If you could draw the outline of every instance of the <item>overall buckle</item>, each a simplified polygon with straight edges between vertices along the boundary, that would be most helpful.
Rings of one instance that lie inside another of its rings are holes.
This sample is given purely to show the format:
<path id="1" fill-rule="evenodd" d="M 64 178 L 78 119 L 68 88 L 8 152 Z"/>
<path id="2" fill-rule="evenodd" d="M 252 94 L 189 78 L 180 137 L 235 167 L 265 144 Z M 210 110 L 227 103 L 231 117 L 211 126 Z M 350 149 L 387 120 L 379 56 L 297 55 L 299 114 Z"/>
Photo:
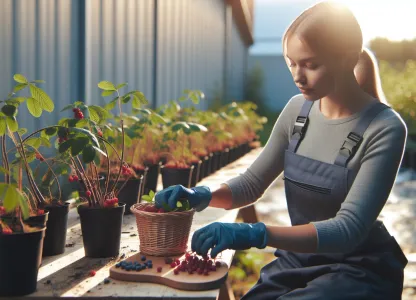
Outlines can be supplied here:
<path id="1" fill-rule="evenodd" d="M 359 135 L 353 132 L 350 132 L 347 137 L 342 146 L 340 152 L 347 157 L 349 157 L 353 155 L 355 153 L 359 146 L 362 140 L 362 136 Z"/>
<path id="2" fill-rule="evenodd" d="M 292 136 L 297 135 L 297 139 L 301 139 L 306 130 L 306 129 L 308 122 L 308 118 L 306 117 L 298 116 L 294 125 Z"/>

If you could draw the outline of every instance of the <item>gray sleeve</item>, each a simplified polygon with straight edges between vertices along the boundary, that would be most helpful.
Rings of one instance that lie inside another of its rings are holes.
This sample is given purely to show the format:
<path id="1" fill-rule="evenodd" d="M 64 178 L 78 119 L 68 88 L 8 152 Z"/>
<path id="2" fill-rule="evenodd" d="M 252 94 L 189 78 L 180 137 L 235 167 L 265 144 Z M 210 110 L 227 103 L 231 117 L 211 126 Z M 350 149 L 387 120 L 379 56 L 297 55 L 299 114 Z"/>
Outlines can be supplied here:
<path id="1" fill-rule="evenodd" d="M 264 192 L 273 181 L 282 173 L 284 165 L 284 157 L 289 141 L 289 129 L 294 123 L 295 118 L 300 111 L 303 102 L 303 98 L 297 97 L 293 97 L 287 104 L 279 116 L 275 124 L 269 139 L 261 152 L 257 158 L 245 172 L 236 177 L 231 179 L 224 183 L 231 188 L 233 199 L 233 203 L 232 208 L 236 208 L 248 205 L 256 201 Z"/>
<path id="2" fill-rule="evenodd" d="M 323 253 L 328 252 L 348 252 L 354 249 L 368 234 L 371 227 L 376 220 L 387 200 L 393 186 L 404 151 L 407 133 L 406 126 L 399 116 L 394 115 L 393 117 L 382 122 L 375 128 L 369 132 L 369 137 L 364 154 L 361 160 L 361 166 L 345 200 L 337 214 L 334 218 L 328 220 L 316 222 L 312 222 L 317 231 L 318 241 L 318 247 L 317 252 Z"/>

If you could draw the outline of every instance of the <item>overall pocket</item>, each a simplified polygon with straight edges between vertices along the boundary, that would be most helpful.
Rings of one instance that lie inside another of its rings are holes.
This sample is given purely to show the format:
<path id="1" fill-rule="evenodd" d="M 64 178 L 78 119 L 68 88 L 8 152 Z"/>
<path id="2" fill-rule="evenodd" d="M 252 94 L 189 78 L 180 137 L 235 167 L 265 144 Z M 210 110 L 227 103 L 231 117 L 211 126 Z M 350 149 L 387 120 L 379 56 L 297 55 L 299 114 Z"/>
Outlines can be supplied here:
<path id="1" fill-rule="evenodd" d="M 317 192 L 323 194 L 331 194 L 331 189 L 317 186 L 303 183 L 289 178 L 286 175 L 285 177 L 284 175 L 283 180 L 286 180 L 291 183 L 299 187 L 309 191 Z"/>

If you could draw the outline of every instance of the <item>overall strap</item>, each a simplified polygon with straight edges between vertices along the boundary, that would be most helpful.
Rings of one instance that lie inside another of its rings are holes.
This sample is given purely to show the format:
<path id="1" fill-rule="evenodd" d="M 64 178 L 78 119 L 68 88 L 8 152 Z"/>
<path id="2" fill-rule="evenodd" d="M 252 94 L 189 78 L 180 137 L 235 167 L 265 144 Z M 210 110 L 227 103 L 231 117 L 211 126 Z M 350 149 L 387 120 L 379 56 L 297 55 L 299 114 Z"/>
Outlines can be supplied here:
<path id="1" fill-rule="evenodd" d="M 297 117 L 296 121 L 294 125 L 292 134 L 290 142 L 288 148 L 288 150 L 295 153 L 306 131 L 308 123 L 308 116 L 311 108 L 313 104 L 313 101 L 305 100 L 305 101 L 301 109 L 300 113 Z"/>
<path id="2" fill-rule="evenodd" d="M 349 133 L 342 146 L 334 163 L 335 164 L 341 166 L 346 167 L 350 159 L 354 156 L 362 141 L 364 133 L 370 124 L 377 115 L 382 111 L 388 107 L 388 106 L 380 102 L 373 105 L 361 118 L 355 128 Z"/>

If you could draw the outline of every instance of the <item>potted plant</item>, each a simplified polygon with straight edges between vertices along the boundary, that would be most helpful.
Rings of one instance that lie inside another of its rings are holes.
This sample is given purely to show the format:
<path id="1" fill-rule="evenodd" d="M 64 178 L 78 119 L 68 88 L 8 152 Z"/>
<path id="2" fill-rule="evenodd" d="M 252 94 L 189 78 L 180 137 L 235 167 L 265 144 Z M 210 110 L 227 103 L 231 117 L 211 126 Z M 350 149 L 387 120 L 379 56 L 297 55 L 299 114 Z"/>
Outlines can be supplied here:
<path id="1" fill-rule="evenodd" d="M 54 104 L 47 94 L 36 85 L 40 80 L 29 81 L 22 74 L 16 74 L 13 78 L 17 83 L 12 91 L 4 101 L 0 101 L 0 140 L 2 156 L 0 171 L 4 176 L 4 182 L 0 184 L 0 292 L 0 296 L 20 296 L 34 292 L 37 284 L 37 273 L 41 262 L 43 242 L 45 235 L 47 213 L 42 209 L 46 202 L 34 179 L 30 163 L 36 156 L 36 151 L 29 151 L 30 142 L 24 143 L 22 136 L 27 130 L 19 127 L 16 118 L 20 104 L 26 102 L 28 110 L 33 116 L 38 117 L 42 114 L 43 110 L 50 112 L 54 110 Z M 26 97 L 18 97 L 16 93 L 25 89 L 29 90 L 30 95 Z M 14 150 L 7 149 L 7 140 L 11 141 Z M 11 161 L 10 156 L 15 153 L 16 160 Z M 36 225 L 39 227 L 32 227 L 27 224 Z M 38 222 L 37 217 L 44 219 Z M 29 219 L 31 214 L 34 219 Z M 43 140 L 46 144 L 47 139 Z M 23 184 L 24 180 L 28 181 Z"/>
<path id="2" fill-rule="evenodd" d="M 104 97 L 116 94 L 115 98 L 105 108 L 98 106 L 88 106 L 83 103 L 77 102 L 65 108 L 74 110 L 75 119 L 63 119 L 59 124 L 68 126 L 62 130 L 58 130 L 58 135 L 60 139 L 59 152 L 67 158 L 72 170 L 72 180 L 82 185 L 86 195 L 81 198 L 81 203 L 77 208 L 80 218 L 86 257 L 113 257 L 118 255 L 120 246 L 121 231 L 122 221 L 127 199 L 119 199 L 119 182 L 134 176 L 134 172 L 125 160 L 125 129 L 123 116 L 122 105 L 131 101 L 133 107 L 140 108 L 142 104 L 147 104 L 147 100 L 141 92 L 134 90 L 122 95 L 119 91 L 128 84 L 123 83 L 116 86 L 108 81 L 103 81 L 98 84 Z M 103 127 L 107 128 L 105 122 L 109 120 L 110 108 L 118 107 L 118 120 L 121 141 L 119 150 L 114 147 L 111 142 L 103 137 Z M 127 196 L 136 200 L 138 194 Z M 88 135 L 88 140 L 80 134 Z M 87 127 L 91 130 L 76 127 Z M 112 164 L 116 163 L 115 170 Z M 112 161 L 115 156 L 116 162 Z M 100 155 L 105 159 L 100 159 Z"/>
<path id="3" fill-rule="evenodd" d="M 131 211 L 135 214 L 140 244 L 140 252 L 145 255 L 162 256 L 173 256 L 180 255 L 186 252 L 189 235 L 195 210 L 190 208 L 189 201 L 185 199 L 181 199 L 177 202 L 177 206 L 174 210 L 167 206 L 158 210 L 154 204 L 154 199 L 155 193 L 151 190 L 148 195 L 144 195 L 142 198 L 144 202 L 136 204 L 131 207 Z"/>

